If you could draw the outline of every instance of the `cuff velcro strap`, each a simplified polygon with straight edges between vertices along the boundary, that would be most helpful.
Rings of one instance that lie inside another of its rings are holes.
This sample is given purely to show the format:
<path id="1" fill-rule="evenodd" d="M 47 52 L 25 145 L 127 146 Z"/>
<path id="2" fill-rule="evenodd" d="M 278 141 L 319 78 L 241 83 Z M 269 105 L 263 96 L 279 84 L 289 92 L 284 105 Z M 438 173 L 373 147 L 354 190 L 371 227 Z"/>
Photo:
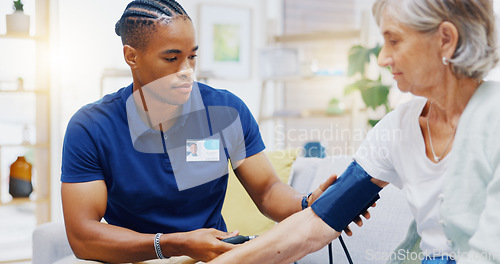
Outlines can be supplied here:
<path id="1" fill-rule="evenodd" d="M 379 198 L 378 193 L 382 188 L 371 182 L 371 176 L 354 160 L 345 171 L 311 206 L 312 210 L 327 224 L 334 229 L 339 232 L 343 230 L 359 215 L 372 205 L 375 200 Z"/>

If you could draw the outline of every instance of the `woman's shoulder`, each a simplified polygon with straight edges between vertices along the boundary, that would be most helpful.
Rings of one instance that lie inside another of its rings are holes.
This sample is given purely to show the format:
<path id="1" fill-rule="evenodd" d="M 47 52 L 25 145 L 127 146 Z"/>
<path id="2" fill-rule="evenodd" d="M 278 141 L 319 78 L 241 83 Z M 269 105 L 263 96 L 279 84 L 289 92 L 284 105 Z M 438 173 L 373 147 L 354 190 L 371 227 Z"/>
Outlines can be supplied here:
<path id="1" fill-rule="evenodd" d="M 427 99 L 423 97 L 417 96 L 414 97 L 414 98 L 406 102 L 399 105 L 392 111 L 390 113 L 394 112 L 394 114 L 399 115 L 405 115 L 403 116 L 414 114 L 420 115 L 423 108 L 427 102 Z"/>
<path id="2" fill-rule="evenodd" d="M 469 108 L 473 108 L 480 111 L 490 111 L 493 109 L 500 109 L 500 104 L 498 103 L 500 96 L 500 82 L 492 81 L 487 81 L 480 85 L 470 100 L 467 106 L 466 111 L 468 107 Z"/>
<path id="3" fill-rule="evenodd" d="M 423 108 L 428 100 L 423 97 L 416 97 L 408 101 L 399 105 L 393 110 L 385 115 L 379 123 L 384 126 L 399 127 L 403 127 L 407 125 L 415 120 L 417 120 L 421 113 Z"/>
<path id="4" fill-rule="evenodd" d="M 469 124 L 473 123 L 477 125 L 482 126 L 491 127 L 492 124 L 500 123 L 500 106 L 499 102 L 500 96 L 500 82 L 487 81 L 483 83 L 476 91 L 468 103 L 460 119 L 460 123 L 464 123 L 464 122 Z"/>

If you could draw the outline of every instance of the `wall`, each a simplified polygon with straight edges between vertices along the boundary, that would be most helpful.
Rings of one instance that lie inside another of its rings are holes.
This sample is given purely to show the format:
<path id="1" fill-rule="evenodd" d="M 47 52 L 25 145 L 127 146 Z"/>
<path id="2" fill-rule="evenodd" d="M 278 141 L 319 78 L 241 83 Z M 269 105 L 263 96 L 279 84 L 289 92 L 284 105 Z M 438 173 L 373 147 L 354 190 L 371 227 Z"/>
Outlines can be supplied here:
<path id="1" fill-rule="evenodd" d="M 259 107 L 260 89 L 260 80 L 258 74 L 258 53 L 261 48 L 265 46 L 266 36 L 267 6 L 266 0 L 240 1 L 242 0 L 181 0 L 179 1 L 191 16 L 196 27 L 198 27 L 200 22 L 196 14 L 197 14 L 199 5 L 204 4 L 213 4 L 230 6 L 243 7 L 249 8 L 252 12 L 252 21 L 251 68 L 251 74 L 250 79 L 235 80 L 213 79 L 208 80 L 209 85 L 219 88 L 226 89 L 234 93 L 244 100 L 254 115 L 257 115 Z M 203 47 L 200 47 L 200 52 L 203 52 Z"/>

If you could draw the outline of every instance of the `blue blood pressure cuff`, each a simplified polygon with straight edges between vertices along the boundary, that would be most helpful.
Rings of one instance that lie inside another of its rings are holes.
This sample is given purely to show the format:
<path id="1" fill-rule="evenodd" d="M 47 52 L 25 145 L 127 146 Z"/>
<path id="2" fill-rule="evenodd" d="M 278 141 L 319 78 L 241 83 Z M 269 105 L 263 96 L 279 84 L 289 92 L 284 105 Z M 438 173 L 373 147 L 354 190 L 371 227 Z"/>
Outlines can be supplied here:
<path id="1" fill-rule="evenodd" d="M 332 228 L 339 232 L 343 230 L 359 215 L 372 205 L 374 201 L 379 198 L 378 193 L 383 189 L 371 182 L 372 177 L 354 160 L 344 172 L 311 206 L 312 210 L 326 223 Z"/>

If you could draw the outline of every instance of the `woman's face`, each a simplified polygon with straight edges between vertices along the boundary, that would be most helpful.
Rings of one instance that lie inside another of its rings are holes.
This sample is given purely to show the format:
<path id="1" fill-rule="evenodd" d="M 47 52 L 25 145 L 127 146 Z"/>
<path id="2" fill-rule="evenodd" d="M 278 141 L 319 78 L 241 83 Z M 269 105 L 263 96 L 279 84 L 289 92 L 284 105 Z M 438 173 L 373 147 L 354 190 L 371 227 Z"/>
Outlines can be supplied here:
<path id="1" fill-rule="evenodd" d="M 380 26 L 385 42 L 379 55 L 378 60 L 378 64 L 383 67 L 390 67 L 393 77 L 396 81 L 399 89 L 403 92 L 410 92 L 415 95 L 426 96 L 431 92 L 433 87 L 438 86 L 443 77 L 445 68 L 442 63 L 442 59 L 439 52 L 439 41 L 436 33 L 422 33 L 409 28 L 398 22 L 390 16 L 384 13 Z"/>
<path id="2" fill-rule="evenodd" d="M 159 24 L 151 35 L 148 46 L 143 50 L 138 50 L 137 57 L 137 75 L 138 83 L 141 87 L 147 99 L 159 101 L 173 105 L 182 105 L 188 100 L 191 92 L 194 79 L 194 72 L 198 47 L 196 41 L 194 28 L 191 21 L 187 18 L 179 17 L 172 20 L 167 24 Z"/>

